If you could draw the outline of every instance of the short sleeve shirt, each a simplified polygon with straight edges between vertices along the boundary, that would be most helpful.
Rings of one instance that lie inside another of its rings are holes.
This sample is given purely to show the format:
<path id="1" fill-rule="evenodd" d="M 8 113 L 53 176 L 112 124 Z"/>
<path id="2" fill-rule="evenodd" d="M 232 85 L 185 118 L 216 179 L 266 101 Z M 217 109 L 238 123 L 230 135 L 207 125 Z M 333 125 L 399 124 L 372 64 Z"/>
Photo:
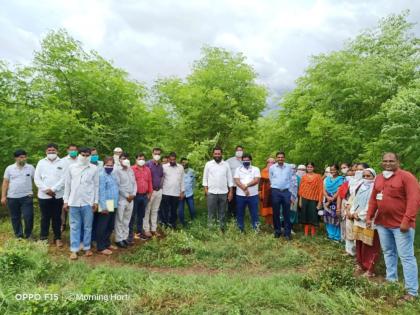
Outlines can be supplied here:
<path id="1" fill-rule="evenodd" d="M 20 198 L 25 197 L 29 195 L 33 195 L 33 188 L 32 184 L 34 176 L 35 169 L 31 164 L 26 164 L 22 167 L 18 167 L 17 164 L 12 164 L 7 167 L 4 174 L 4 178 L 8 180 L 9 184 L 7 195 L 8 198 Z"/>
<path id="2" fill-rule="evenodd" d="M 239 179 L 240 183 L 245 185 L 250 183 L 251 182 L 256 178 L 261 178 L 260 169 L 254 166 L 249 167 L 248 169 L 243 166 L 240 167 L 235 170 L 234 179 Z M 258 195 L 258 184 L 247 188 L 249 192 L 249 196 L 253 196 Z M 241 189 L 238 187 L 235 193 L 239 196 L 246 196 L 245 192 Z"/>

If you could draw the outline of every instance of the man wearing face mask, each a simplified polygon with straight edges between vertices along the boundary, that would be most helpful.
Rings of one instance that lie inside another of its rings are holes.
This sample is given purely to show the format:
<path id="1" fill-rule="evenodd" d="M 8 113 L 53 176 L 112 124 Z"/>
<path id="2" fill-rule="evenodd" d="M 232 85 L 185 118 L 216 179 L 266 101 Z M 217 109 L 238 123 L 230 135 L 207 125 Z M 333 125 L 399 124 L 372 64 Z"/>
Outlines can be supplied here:
<path id="1" fill-rule="evenodd" d="M 213 150 L 213 160 L 207 162 L 204 169 L 202 186 L 203 185 L 205 194 L 207 198 L 208 216 L 208 223 L 209 227 L 212 227 L 215 221 L 219 223 L 222 231 L 225 229 L 225 219 L 227 202 L 232 200 L 233 196 L 233 178 L 231 173 L 231 169 L 228 163 L 222 160 L 222 149 L 217 146 Z"/>
<path id="2" fill-rule="evenodd" d="M 407 294 L 401 298 L 401 302 L 415 300 L 418 295 L 418 268 L 416 258 L 414 255 L 414 240 L 416 216 L 420 207 L 420 188 L 416 178 L 411 173 L 400 168 L 399 159 L 396 153 L 392 152 L 388 152 L 383 155 L 382 160 L 383 173 L 377 176 L 375 181 L 370 200 L 366 221 L 368 227 L 372 226 L 373 219 L 378 232 L 386 266 L 386 280 L 392 282 L 398 281 L 398 257 L 400 257 Z"/>
<path id="3" fill-rule="evenodd" d="M 153 235 L 159 236 L 157 229 L 158 217 L 160 220 L 160 207 L 162 196 L 163 167 L 160 162 L 162 150 L 156 146 L 152 151 L 152 160 L 149 160 L 145 165 L 150 169 L 152 178 L 152 185 L 153 191 L 146 207 L 145 218 L 147 218 L 143 221 L 144 227 L 143 225 L 144 230 L 149 232 Z"/>
<path id="4" fill-rule="evenodd" d="M 2 186 L 2 193 L 1 202 L 3 206 L 9 208 L 12 225 L 15 236 L 20 239 L 24 238 L 28 239 L 32 238 L 34 212 L 33 205 L 33 199 L 32 182 L 35 170 L 33 166 L 26 163 L 27 159 L 27 153 L 23 150 L 16 150 L 14 153 L 15 163 L 7 167 L 5 171 Z M 22 227 L 22 217 L 23 215 L 24 226 L 24 230 Z"/>
<path id="5" fill-rule="evenodd" d="M 63 206 L 64 185 L 65 173 L 63 161 L 58 156 L 58 146 L 53 143 L 47 144 L 46 153 L 46 158 L 40 160 L 36 166 L 34 179 L 35 184 L 38 188 L 38 196 L 41 213 L 41 228 L 40 239 L 48 242 L 49 228 L 51 222 L 54 235 L 54 240 L 57 247 L 62 247 L 63 244 L 61 240 L 61 213 Z"/>
<path id="6" fill-rule="evenodd" d="M 246 205 L 248 207 L 250 212 L 252 228 L 256 231 L 259 227 L 258 204 L 259 200 L 258 193 L 258 186 L 261 176 L 259 168 L 251 165 L 252 161 L 252 156 L 245 153 L 242 158 L 242 166 L 236 169 L 234 177 L 237 188 L 236 192 L 237 196 L 237 223 L 240 230 L 242 233 L 244 230 L 244 218 Z"/>
<path id="7" fill-rule="evenodd" d="M 177 218 L 177 210 L 179 205 L 179 201 L 184 199 L 185 190 L 184 177 L 184 168 L 180 165 L 176 163 L 176 153 L 172 151 L 169 155 L 169 162 L 170 163 L 163 165 L 163 170 L 162 201 L 162 222 L 163 224 L 172 228 L 176 228 Z"/>
<path id="8" fill-rule="evenodd" d="M 129 239 L 129 225 L 133 210 L 133 201 L 136 195 L 137 187 L 135 176 L 133 171 L 130 166 L 130 161 L 127 153 L 122 153 L 120 157 L 120 163 L 121 167 L 115 170 L 115 174 L 119 188 L 119 193 L 118 210 L 115 219 L 115 237 L 116 245 L 121 248 L 125 248 L 129 245 L 133 245 L 133 241 Z"/>
<path id="9" fill-rule="evenodd" d="M 70 165 L 66 173 L 65 180 L 64 195 L 63 199 L 64 203 L 63 209 L 69 210 L 70 226 L 70 250 L 71 252 L 70 259 L 74 260 L 78 258 L 78 253 L 80 249 L 81 237 L 81 229 L 83 225 L 83 248 L 86 257 L 92 256 L 91 245 L 91 240 L 93 217 L 93 213 L 97 211 L 99 194 L 99 175 L 98 168 L 90 162 L 91 149 L 87 148 L 80 148 L 77 163 Z"/>
<path id="10" fill-rule="evenodd" d="M 144 221 L 150 218 L 145 218 L 145 211 L 147 204 L 151 197 L 153 191 L 152 184 L 152 178 L 150 169 L 146 166 L 145 155 L 142 153 L 138 153 L 136 156 L 136 165 L 132 166 L 133 171 L 136 179 L 137 189 L 136 196 L 134 200 L 134 204 L 132 216 L 130 221 L 129 232 L 129 241 L 133 241 L 133 238 L 145 240 L 149 239 L 152 236 L 149 227 L 146 232 L 143 227 L 145 226 Z M 135 226 L 138 233 L 134 234 L 134 226 Z"/>
<path id="11" fill-rule="evenodd" d="M 181 164 L 184 169 L 184 178 L 185 196 L 184 200 L 179 200 L 178 216 L 181 223 L 185 226 L 186 224 L 184 213 L 185 203 L 187 203 L 190 215 L 191 222 L 195 217 L 194 193 L 195 181 L 195 174 L 194 170 L 190 168 L 188 158 L 181 158 Z"/>
<path id="12" fill-rule="evenodd" d="M 237 168 L 241 167 L 242 165 L 242 158 L 244 150 L 244 149 L 241 145 L 237 145 L 235 149 L 235 156 L 232 157 L 226 160 L 226 161 L 231 169 L 232 176 L 235 174 Z M 233 196 L 231 201 L 229 201 L 228 206 L 228 219 L 237 217 L 236 212 L 236 188 L 237 190 L 236 184 L 234 179 L 232 177 L 233 186 Z"/>
<path id="13" fill-rule="evenodd" d="M 65 175 L 69 166 L 76 163 L 77 162 L 78 152 L 78 147 L 74 144 L 69 144 L 67 148 L 67 153 L 68 155 L 63 158 L 61 162 L 62 162 L 64 170 Z M 67 217 L 67 212 L 63 209 L 62 208 L 61 217 L 61 224 L 62 224 L 61 228 L 61 232 L 65 231 L 66 227 Z"/>
<path id="14" fill-rule="evenodd" d="M 95 165 L 101 168 L 103 167 L 103 161 L 100 160 L 99 157 L 97 149 L 93 147 L 92 149 L 91 147 L 91 155 L 90 162 Z"/>

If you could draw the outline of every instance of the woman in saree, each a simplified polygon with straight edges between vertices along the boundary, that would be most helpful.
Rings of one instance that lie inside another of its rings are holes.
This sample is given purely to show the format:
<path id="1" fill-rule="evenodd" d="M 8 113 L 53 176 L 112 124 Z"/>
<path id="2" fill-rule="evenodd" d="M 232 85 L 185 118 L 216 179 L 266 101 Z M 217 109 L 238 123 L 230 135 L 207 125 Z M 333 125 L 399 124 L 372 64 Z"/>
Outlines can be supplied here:
<path id="1" fill-rule="evenodd" d="M 328 237 L 330 240 L 337 241 L 341 241 L 340 220 L 340 212 L 337 208 L 337 204 L 338 190 L 344 181 L 344 177 L 339 176 L 339 169 L 338 165 L 334 164 L 330 166 L 330 170 L 331 176 L 327 176 L 324 180 L 324 210 L 323 215 Z"/>
<path id="2" fill-rule="evenodd" d="M 260 204 L 260 214 L 264 219 L 266 224 L 271 225 L 273 224 L 273 213 L 271 203 L 271 187 L 269 177 L 269 168 L 275 163 L 275 159 L 271 157 L 267 159 L 265 168 L 261 170 L 261 176 L 259 188 Z"/>
<path id="3" fill-rule="evenodd" d="M 354 219 L 353 231 L 353 235 L 356 242 L 356 258 L 357 264 L 356 271 L 365 271 L 364 276 L 371 277 L 375 276 L 374 269 L 377 262 L 380 256 L 380 243 L 378 234 L 374 227 L 370 228 L 366 227 L 366 218 L 369 200 L 373 189 L 376 173 L 372 168 L 368 168 L 363 171 L 363 182 L 356 190 L 354 201 L 350 210 L 350 218 Z"/>

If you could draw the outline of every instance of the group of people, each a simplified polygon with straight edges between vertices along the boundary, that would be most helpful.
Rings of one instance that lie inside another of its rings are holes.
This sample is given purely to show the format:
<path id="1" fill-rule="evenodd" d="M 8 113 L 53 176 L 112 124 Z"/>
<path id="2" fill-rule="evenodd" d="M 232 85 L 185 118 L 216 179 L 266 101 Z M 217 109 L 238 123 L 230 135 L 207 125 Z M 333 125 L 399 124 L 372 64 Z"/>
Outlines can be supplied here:
<path id="1" fill-rule="evenodd" d="M 274 158 L 268 157 L 266 167 L 261 170 L 252 164 L 252 156 L 244 151 L 243 146 L 237 146 L 233 157 L 223 160 L 223 151 L 219 146 L 212 150 L 213 159 L 205 164 L 202 181 L 207 203 L 208 226 L 218 226 L 224 231 L 227 220 L 234 217 L 241 232 L 245 231 L 245 209 L 249 210 L 252 230 L 259 231 L 260 215 L 264 218 L 265 224 L 272 225 L 275 239 L 283 236 L 288 241 L 292 240 L 293 228 L 299 222 L 303 227 L 304 235 L 308 237 L 316 235 L 320 222 L 324 223 L 328 239 L 339 242 L 343 241 L 348 254 L 356 257 L 356 269 L 368 277 L 374 276 L 375 266 L 380 256 L 381 247 L 385 260 L 387 281 L 397 281 L 398 256 L 402 263 L 407 294 L 403 300 L 413 300 L 418 294 L 418 278 L 417 263 L 414 254 L 414 239 L 416 216 L 420 206 L 420 186 L 414 175 L 400 168 L 397 153 L 385 153 L 382 158 L 383 173 L 379 174 L 365 163 L 333 165 L 326 168 L 323 175 L 315 173 L 315 164 L 297 165 L 286 163 L 285 152 L 277 152 Z M 159 236 L 158 225 L 176 229 L 178 220 L 185 226 L 185 202 L 188 207 L 191 220 L 195 217 L 194 195 L 196 174 L 189 166 L 187 158 L 181 158 L 178 164 L 176 152 L 172 152 L 162 161 L 160 148 L 152 148 L 152 158 L 148 162 L 144 153 L 138 153 L 135 157 L 135 165 L 131 166 L 129 155 L 120 148 L 115 148 L 113 156 L 105 157 L 101 162 L 95 148 L 77 148 L 74 144 L 67 147 L 67 157 L 59 159 L 57 144 L 47 144 L 46 157 L 38 162 L 36 168 L 26 162 L 28 153 L 20 149 L 14 152 L 16 162 L 6 168 L 2 189 L 2 205 L 9 207 L 14 234 L 19 238 L 31 238 L 33 225 L 33 206 L 32 179 L 38 188 L 38 197 L 41 214 L 41 240 L 48 240 L 49 228 L 51 222 L 56 245 L 62 247 L 61 233 L 65 230 L 68 212 L 70 225 L 70 258 L 75 260 L 82 249 L 87 257 L 92 255 L 91 245 L 94 240 L 98 253 L 111 256 L 113 250 L 133 245 L 135 237 L 146 241 L 154 236 Z M 116 247 L 110 241 L 113 232 Z M 25 224 L 23 229 L 21 221 L 22 215 Z"/>

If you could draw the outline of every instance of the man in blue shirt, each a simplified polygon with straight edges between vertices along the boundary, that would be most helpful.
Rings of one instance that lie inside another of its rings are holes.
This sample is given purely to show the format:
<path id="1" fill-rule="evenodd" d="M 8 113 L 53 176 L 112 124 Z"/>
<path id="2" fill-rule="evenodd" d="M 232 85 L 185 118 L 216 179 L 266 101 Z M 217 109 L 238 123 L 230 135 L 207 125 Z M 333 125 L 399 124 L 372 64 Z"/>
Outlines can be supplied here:
<path id="1" fill-rule="evenodd" d="M 285 162 L 285 153 L 281 151 L 276 153 L 276 159 L 277 163 L 272 165 L 269 170 L 269 177 L 271 185 L 271 191 L 273 214 L 274 234 L 276 238 L 279 238 L 281 234 L 280 209 L 281 207 L 283 209 L 284 227 L 284 235 L 287 240 L 291 240 L 291 233 L 290 210 L 292 200 L 291 187 L 293 178 L 293 174 L 291 166 Z"/>
<path id="2" fill-rule="evenodd" d="M 181 163 L 184 168 L 184 178 L 185 194 L 185 198 L 179 201 L 178 217 L 180 221 L 184 226 L 186 225 L 184 217 L 185 202 L 187 203 L 190 215 L 191 220 L 193 220 L 195 216 L 194 195 L 193 197 L 196 176 L 194 171 L 189 166 L 189 162 L 187 158 L 181 158 Z"/>

